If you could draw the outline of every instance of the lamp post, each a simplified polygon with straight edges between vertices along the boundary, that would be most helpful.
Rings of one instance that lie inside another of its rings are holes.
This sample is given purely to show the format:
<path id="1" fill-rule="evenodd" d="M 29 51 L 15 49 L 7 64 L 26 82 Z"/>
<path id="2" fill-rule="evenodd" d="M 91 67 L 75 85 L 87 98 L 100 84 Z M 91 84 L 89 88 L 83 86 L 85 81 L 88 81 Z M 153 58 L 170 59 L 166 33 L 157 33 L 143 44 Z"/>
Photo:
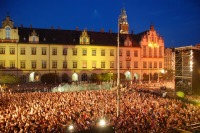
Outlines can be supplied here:
<path id="1" fill-rule="evenodd" d="M 118 29 L 117 44 L 117 117 L 119 117 L 120 113 L 120 68 L 119 64 L 120 66 L 119 61 L 120 63 L 119 58 L 119 36 L 120 32 L 119 34 L 120 30 L 120 22 L 121 18 L 120 17 L 122 16 L 119 16 L 118 21 Z"/>

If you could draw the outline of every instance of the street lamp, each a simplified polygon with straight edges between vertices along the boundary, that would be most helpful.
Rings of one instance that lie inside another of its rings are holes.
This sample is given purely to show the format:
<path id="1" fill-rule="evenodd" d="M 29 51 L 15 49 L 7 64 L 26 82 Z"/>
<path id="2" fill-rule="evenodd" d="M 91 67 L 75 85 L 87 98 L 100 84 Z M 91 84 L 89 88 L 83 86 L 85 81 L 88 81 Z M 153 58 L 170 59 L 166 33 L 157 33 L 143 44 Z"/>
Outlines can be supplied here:
<path id="1" fill-rule="evenodd" d="M 119 40 L 120 28 L 121 16 L 119 16 L 118 21 L 118 29 L 117 44 L 117 117 L 119 117 L 120 113 L 120 67 L 119 64 L 120 66 L 119 55 Z"/>

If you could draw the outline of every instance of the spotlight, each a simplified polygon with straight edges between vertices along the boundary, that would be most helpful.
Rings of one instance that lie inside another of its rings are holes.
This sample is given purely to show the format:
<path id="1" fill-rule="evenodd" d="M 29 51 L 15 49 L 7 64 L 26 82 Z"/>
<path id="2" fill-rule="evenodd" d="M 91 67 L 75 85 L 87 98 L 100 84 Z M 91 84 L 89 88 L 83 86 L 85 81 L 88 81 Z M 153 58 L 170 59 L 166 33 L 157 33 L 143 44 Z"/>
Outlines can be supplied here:
<path id="1" fill-rule="evenodd" d="M 72 124 L 70 125 L 69 125 L 68 129 L 71 133 L 74 129 L 74 126 Z"/>
<path id="2" fill-rule="evenodd" d="M 100 119 L 99 124 L 100 127 L 105 127 L 106 125 L 106 121 L 104 119 Z"/>

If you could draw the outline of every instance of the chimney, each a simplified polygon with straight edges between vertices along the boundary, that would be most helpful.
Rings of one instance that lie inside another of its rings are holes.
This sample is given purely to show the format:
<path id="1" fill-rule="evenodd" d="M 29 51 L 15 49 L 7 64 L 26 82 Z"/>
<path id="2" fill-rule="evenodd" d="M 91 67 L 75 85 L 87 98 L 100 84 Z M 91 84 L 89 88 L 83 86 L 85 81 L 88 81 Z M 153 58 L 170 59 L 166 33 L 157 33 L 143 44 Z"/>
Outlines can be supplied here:
<path id="1" fill-rule="evenodd" d="M 30 26 L 30 29 L 32 29 L 32 23 Z"/>
<path id="2" fill-rule="evenodd" d="M 58 26 L 58 30 L 60 30 L 60 26 Z"/>
<path id="3" fill-rule="evenodd" d="M 79 31 L 79 29 L 80 28 L 76 27 L 76 31 Z"/>
<path id="4" fill-rule="evenodd" d="M 52 26 L 51 28 L 53 31 L 54 27 L 54 26 Z"/>
<path id="5" fill-rule="evenodd" d="M 112 33 L 112 31 L 113 30 L 109 29 L 109 33 Z"/>
<path id="6" fill-rule="evenodd" d="M 21 24 L 20 27 L 23 28 L 23 24 Z"/>

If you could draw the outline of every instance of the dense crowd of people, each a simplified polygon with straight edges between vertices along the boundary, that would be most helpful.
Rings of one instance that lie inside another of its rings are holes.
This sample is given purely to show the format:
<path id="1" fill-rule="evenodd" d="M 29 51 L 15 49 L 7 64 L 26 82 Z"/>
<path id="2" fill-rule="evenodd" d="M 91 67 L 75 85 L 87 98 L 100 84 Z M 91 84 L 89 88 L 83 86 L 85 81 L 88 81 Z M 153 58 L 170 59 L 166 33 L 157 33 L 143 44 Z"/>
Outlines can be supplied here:
<path id="1" fill-rule="evenodd" d="M 0 132 L 21 132 L 19 133 L 28 132 L 47 132 L 51 133 L 56 132 L 66 132 L 70 124 L 74 125 L 74 130 L 78 131 L 90 129 L 98 126 L 99 119 L 104 118 L 107 124 L 114 127 L 117 133 L 126 132 L 148 133 L 153 132 L 159 133 L 164 132 L 169 132 L 170 129 L 177 128 L 186 129 L 189 125 L 200 122 L 200 107 L 189 103 L 185 103 L 178 99 L 170 99 L 156 94 L 139 91 L 131 87 L 120 92 L 120 114 L 117 118 L 117 96 L 115 90 L 90 90 L 70 92 L 36 92 L 38 91 L 22 93 L 0 93 Z M 197 95 L 195 98 L 200 99 Z"/>

